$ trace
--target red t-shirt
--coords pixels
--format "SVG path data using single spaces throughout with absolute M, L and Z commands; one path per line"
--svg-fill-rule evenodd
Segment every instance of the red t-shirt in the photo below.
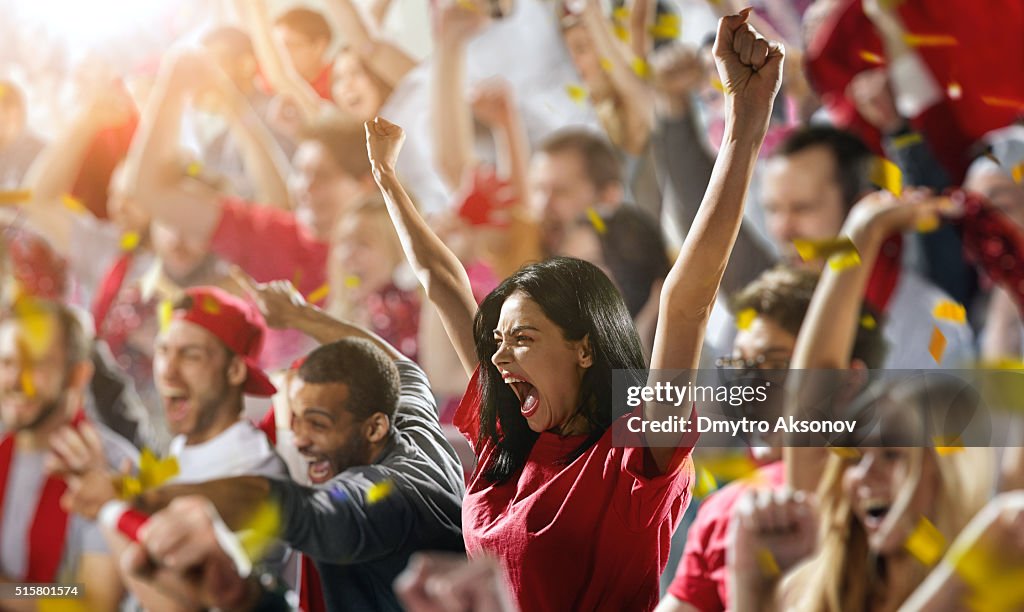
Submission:
M 687 534 L 686 547 L 674 578 L 668 590 L 669 594 L 697 608 L 703 612 L 722 611 L 728 608 L 726 553 L 728 545 L 728 532 L 733 508 L 745 492 L 754 488 L 777 488 L 784 485 L 784 464 L 780 461 L 759 468 L 753 476 L 733 483 L 707 497 L 699 507 L 695 520 Z
M 237 198 L 224 198 L 221 202 L 222 214 L 210 242 L 210 249 L 221 257 L 239 266 L 260 283 L 281 279 L 292 281 L 304 296 L 321 288 L 326 281 L 329 244 L 313 237 L 308 230 L 299 224 L 292 213 L 272 207 L 250 204 Z
M 559 461 L 582 442 L 583 436 L 562 438 L 546 431 L 539 436 L 522 471 L 500 486 L 486 481 L 481 474 L 490 461 L 495 447 L 489 441 L 475 449 L 479 462 L 471 478 L 463 504 L 463 532 L 468 555 L 493 554 L 502 560 L 517 607 L 523 611 L 610 610 L 652 610 L 659 601 L 659 578 L 668 560 L 671 534 L 677 526 L 688 503 L 694 471 L 690 457 L 692 441 L 678 449 L 666 474 L 659 473 L 647 448 L 613 447 L 610 428 L 602 438 L 567 466 Z M 480 398 L 477 370 L 453 419 L 456 426 L 476 446 L 479 428 Z

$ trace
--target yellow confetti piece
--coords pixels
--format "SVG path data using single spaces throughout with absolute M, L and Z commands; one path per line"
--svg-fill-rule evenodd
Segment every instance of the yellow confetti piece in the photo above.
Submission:
M 874 330 L 877 326 L 877 321 L 872 315 L 868 314 L 864 314 L 860 320 L 860 326 L 868 330 Z
M 36 600 L 36 610 L 39 612 L 89 612 L 89 609 L 84 598 L 79 599 L 71 598 L 41 598 Z
M 701 463 L 703 467 L 709 471 L 719 483 L 752 478 L 757 472 L 757 464 L 745 454 L 731 454 L 729 455 L 705 458 Z
M 933 443 L 937 454 L 941 456 L 945 456 L 959 452 L 964 450 L 963 442 L 959 436 L 950 437 L 944 436 L 935 436 L 933 439 Z
M 378 502 L 390 495 L 393 489 L 392 481 L 386 480 L 375 484 L 368 489 L 367 494 L 367 499 L 368 503 L 373 504 Z
M 865 61 L 873 64 L 880 65 L 886 63 L 883 57 L 875 53 L 864 50 L 859 51 L 859 57 Z
M 605 222 L 593 207 L 589 207 L 586 212 L 589 221 L 597 232 L 600 234 L 604 234 L 608 231 Z
M 347 275 L 344 280 L 344 286 L 349 289 L 353 289 L 358 288 L 361 284 L 361 277 L 354 275 Z
M 828 450 L 833 454 L 843 459 L 854 460 L 859 460 L 863 454 L 857 449 L 849 447 L 843 447 L 827 446 Z
M 302 277 L 303 277 L 303 272 L 301 268 L 295 270 L 292 280 L 292 284 L 296 287 L 300 286 Z
M 638 57 L 633 59 L 631 67 L 634 73 L 643 78 L 647 78 L 650 73 L 649 64 L 642 58 Z
M 462 8 L 469 11 L 477 13 L 481 12 L 479 7 L 474 3 L 470 0 L 457 0 L 457 4 Z
M 818 240 L 798 239 L 793 239 L 793 245 L 796 249 L 801 259 L 806 262 L 818 259 L 825 259 L 837 254 L 851 252 L 856 252 L 856 248 L 851 239 L 846 236 L 842 237 Z
M 861 260 L 857 251 L 851 251 L 849 252 L 841 253 L 831 256 L 828 260 L 828 264 L 831 269 L 837 272 L 843 271 L 847 269 L 861 265 Z
M 630 39 L 630 33 L 628 29 L 619 23 L 613 23 L 613 29 L 614 35 L 620 40 L 628 43 Z
M 613 9 L 612 14 L 613 18 L 617 21 L 622 22 L 628 22 L 630 11 L 628 7 L 624 6 L 620 6 Z
M 906 33 L 903 37 L 904 42 L 909 46 L 914 47 L 933 47 L 954 46 L 958 44 L 955 37 L 948 35 L 935 35 Z
M 120 247 L 122 251 L 134 251 L 139 245 L 141 238 L 138 232 L 128 231 L 121 236 L 120 243 Z
M 42 358 L 50 348 L 54 340 L 57 326 L 54 316 L 34 299 L 29 297 L 21 296 L 15 301 L 14 308 L 22 333 L 20 339 L 30 361 L 35 362 Z
M 911 132 L 910 133 L 901 135 L 893 138 L 891 142 L 894 147 L 899 148 L 903 148 L 915 144 L 923 143 L 923 138 L 919 132 Z
M 309 303 L 316 304 L 328 296 L 330 288 L 329 284 L 325 283 L 310 293 L 306 298 Z
M 907 539 L 904 545 L 907 551 L 925 566 L 933 566 L 941 557 L 946 546 L 946 539 L 928 519 L 922 516 L 916 526 Z
M 70 194 L 65 194 L 61 196 L 61 202 L 64 207 L 76 213 L 87 213 L 88 210 L 81 201 Z
M 257 508 L 237 535 L 241 546 L 250 560 L 258 561 L 264 558 L 270 546 L 279 537 L 281 525 L 281 512 L 277 505 L 269 501 L 264 501 Z
M 575 84 L 570 84 L 565 87 L 567 95 L 575 102 L 578 104 L 582 104 L 588 97 L 588 92 L 583 86 Z
M 930 354 L 937 363 L 941 363 L 944 352 L 947 344 L 947 340 L 941 330 L 936 326 L 934 326 L 928 349 Z
M 1020 184 L 1024 181 L 1024 161 L 1014 166 L 1011 170 L 1011 175 L 1015 183 Z
M 955 100 L 959 100 L 962 96 L 962 89 L 961 85 L 957 82 L 951 82 L 947 87 L 947 94 L 949 98 Z
M 23 368 L 21 375 L 21 384 L 24 395 L 30 399 L 35 397 L 36 391 L 32 376 L 32 372 L 31 368 Z
M 702 499 L 719 488 L 717 482 L 713 474 L 708 470 L 702 466 L 697 468 L 697 477 L 693 492 L 693 496 L 697 499 Z
M 721 93 L 725 93 L 725 89 L 723 84 L 721 80 L 717 77 L 713 76 L 710 82 L 712 88 Z
M 740 311 L 736 316 L 736 326 L 739 331 L 747 330 L 757 316 L 757 311 L 753 308 L 747 308 Z
M 158 308 L 159 324 L 161 333 L 165 332 L 169 325 L 173 315 L 173 304 L 168 300 L 162 300 Z
M 220 314 L 220 304 L 211 296 L 207 295 L 202 298 L 201 309 L 209 314 L 216 315 Z
M 940 227 L 941 223 L 940 219 L 935 215 L 927 215 L 917 220 L 915 228 L 918 233 L 930 233 L 935 231 Z
M 989 96 L 982 96 L 981 98 L 984 103 L 991 106 L 1010 108 L 1020 110 L 1024 110 L 1024 102 L 1017 100 L 1005 98 Z
M 0 205 L 12 205 L 30 202 L 32 198 L 32 190 L 9 190 L 7 191 L 0 191 Z
M 5 96 L 7 93 L 8 89 L 6 85 L 2 84 L 0 84 L 0 100 L 2 100 Z
M 650 27 L 649 31 L 652 36 L 658 39 L 673 39 L 678 38 L 681 32 L 681 18 L 677 15 L 667 13 L 659 16 L 655 24 Z
M 760 548 L 756 554 L 757 562 L 762 574 L 767 577 L 775 577 L 780 575 L 781 571 L 771 551 L 766 548 Z
M 612 61 L 607 58 L 603 57 L 599 59 L 599 64 L 602 70 L 607 73 L 612 71 L 614 67 Z
M 137 474 L 136 476 L 122 476 L 119 483 L 119 494 L 122 499 L 130 499 L 144 492 L 157 487 L 175 476 L 179 473 L 179 466 L 176 458 L 172 456 L 159 460 L 150 449 L 145 448 L 140 452 Z
M 933 309 L 933 316 L 937 319 L 944 320 L 960 324 L 966 324 L 966 309 L 962 304 L 949 300 L 941 300 Z
M 872 165 L 870 173 L 870 181 L 877 186 L 890 192 L 899 197 L 902 191 L 902 175 L 900 169 L 893 162 L 881 157 L 876 157 Z
M 193 178 L 197 177 L 201 174 L 202 170 L 202 164 L 198 161 L 192 161 L 187 165 L 186 170 L 186 175 Z

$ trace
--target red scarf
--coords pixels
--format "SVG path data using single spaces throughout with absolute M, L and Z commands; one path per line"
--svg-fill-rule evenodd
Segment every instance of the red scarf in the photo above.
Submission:
M 26 582 L 51 583 L 55 581 L 63 554 L 69 517 L 60 506 L 60 500 L 67 488 L 64 479 L 50 475 L 43 486 L 27 536 L 28 540 L 28 565 L 26 573 L 22 579 Z M 0 525 L 1 525 L 10 469 L 13 462 L 15 440 L 13 434 L 6 434 L 0 442 Z M 77 425 L 84 420 L 84 412 L 78 411 L 72 421 L 72 425 Z

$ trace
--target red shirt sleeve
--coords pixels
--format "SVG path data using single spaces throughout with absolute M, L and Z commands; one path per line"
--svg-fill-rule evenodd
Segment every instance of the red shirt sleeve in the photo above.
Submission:
M 292 281 L 302 294 L 307 295 L 322 287 L 326 280 L 326 268 L 329 245 L 314 238 L 306 229 L 299 225 L 292 213 L 271 207 L 254 205 L 232 197 L 221 200 L 222 214 L 210 242 L 211 250 L 221 257 L 239 266 L 258 282 L 266 282 L 279 279 Z

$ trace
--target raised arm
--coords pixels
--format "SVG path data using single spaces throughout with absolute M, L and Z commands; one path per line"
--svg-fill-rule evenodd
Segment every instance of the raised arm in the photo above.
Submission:
M 255 52 L 262 72 L 276 92 L 288 96 L 296 102 L 307 122 L 320 113 L 324 103 L 310 84 L 298 73 L 286 52 L 281 49 L 272 32 L 271 21 L 266 0 L 234 0 L 234 7 L 252 37 Z
M 613 143 L 631 155 L 641 155 L 645 148 L 653 126 L 653 97 L 649 85 L 639 76 L 635 67 L 646 58 L 634 55 L 632 50 L 615 38 L 609 19 L 603 14 L 600 2 L 596 0 L 588 0 L 581 15 L 582 22 L 607 74 L 621 105 L 619 110 L 625 131 L 623 141 Z
M 467 374 L 472 375 L 477 365 L 473 328 L 474 317 L 477 309 L 466 270 L 456 256 L 431 229 L 417 210 L 397 178 L 395 164 L 405 136 L 401 128 L 379 117 L 366 124 L 368 152 L 374 177 L 384 197 L 392 220 L 406 256 L 429 299 L 437 309 L 447 333 Z
M 908 192 L 902 201 L 888 192 L 880 191 L 868 195 L 854 206 L 840 234 L 849 238 L 859 254 L 861 264 L 852 266 L 827 266 L 817 286 L 798 336 L 790 366 L 792 370 L 845 370 L 849 367 L 860 318 L 864 294 L 881 245 L 893 233 L 914 229 L 922 219 L 937 216 L 942 200 L 926 198 L 921 190 Z M 812 493 L 816 488 L 829 451 L 820 447 L 786 447 L 784 451 L 789 486 Z M 797 375 L 791 375 L 786 390 L 799 388 L 812 396 L 817 391 L 807 391 L 809 385 Z M 800 419 L 803 401 L 789 401 L 786 410 Z M 815 374 L 819 386 L 824 373 Z
M 211 237 L 220 215 L 219 194 L 198 181 L 189 179 L 179 145 L 181 120 L 188 100 L 202 75 L 211 66 L 198 52 L 186 51 L 167 58 L 144 110 L 140 124 L 125 164 L 127 188 L 148 211 L 153 218 L 205 242 Z
M 334 318 L 314 305 L 308 303 L 293 285 L 287 280 L 273 281 L 269 283 L 257 283 L 238 268 L 234 268 L 231 275 L 246 291 L 252 300 L 257 304 L 269 327 L 277 329 L 296 329 L 322 344 L 327 344 L 348 338 L 361 338 L 371 342 L 390 356 L 393 360 L 406 359 L 399 351 L 373 332 L 359 325 Z
M 339 30 L 347 46 L 361 58 L 374 74 L 392 88 L 396 86 L 406 74 L 416 66 L 416 61 L 399 46 L 380 36 L 377 26 L 360 11 L 351 0 L 327 0 L 326 5 L 327 12 L 333 23 Z
M 666 278 L 661 296 L 651 362 L 651 369 L 692 370 L 697 367 L 706 326 L 743 217 L 744 203 L 754 165 L 768 125 L 773 100 L 781 82 L 784 51 L 780 44 L 762 39 L 749 24 L 745 13 L 721 18 L 714 50 L 720 76 L 726 90 L 726 127 L 724 140 L 704 199 L 675 263 Z M 680 435 L 647 433 L 658 466 L 664 470 L 669 464 Z M 675 408 L 647 403 L 644 414 L 649 421 L 676 415 Z M 650 384 L 658 383 L 653 372 Z
M 435 52 L 431 67 L 431 110 L 433 129 L 434 156 L 436 169 L 449 188 L 455 190 L 475 162 L 473 147 L 473 127 L 472 116 L 466 97 L 466 48 L 470 39 L 490 21 L 480 0 L 459 1 L 455 0 L 443 0 L 444 4 L 438 8 L 438 23 L 435 34 Z

